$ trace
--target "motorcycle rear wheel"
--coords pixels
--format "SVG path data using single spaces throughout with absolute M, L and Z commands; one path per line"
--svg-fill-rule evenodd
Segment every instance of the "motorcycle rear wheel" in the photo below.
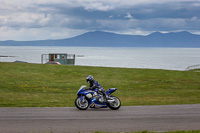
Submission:
M 89 107 L 89 103 L 87 99 L 84 99 L 84 102 L 80 100 L 82 99 L 79 97 L 77 97 L 75 101 L 75 104 L 77 108 L 81 110 L 85 110 Z
M 107 102 L 107 105 L 110 109 L 115 110 L 119 109 L 121 105 L 121 102 L 119 98 L 115 96 L 110 97 L 112 98 L 116 101 L 112 102 Z

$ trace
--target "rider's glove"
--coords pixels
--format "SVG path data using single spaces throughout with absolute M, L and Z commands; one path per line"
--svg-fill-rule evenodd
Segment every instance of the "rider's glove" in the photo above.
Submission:
M 104 92 L 104 88 L 102 86 L 99 90 L 99 91 Z

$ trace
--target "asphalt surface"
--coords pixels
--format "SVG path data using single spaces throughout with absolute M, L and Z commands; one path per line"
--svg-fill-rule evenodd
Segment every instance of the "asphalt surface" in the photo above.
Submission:
M 121 132 L 142 131 L 146 130 L 151 131 L 162 131 L 185 130 L 200 130 L 200 104 L 196 104 L 192 105 L 176 105 L 154 106 L 134 106 L 126 107 L 122 106 L 119 110 L 115 111 L 108 109 L 89 109 L 85 111 L 81 111 L 75 108 L 64 107 L 60 108 L 4 108 L 0 108 L 0 133 L 13 133 L 17 132 L 21 133 L 26 132 L 32 133 L 49 132 L 57 132 L 61 133 L 66 132 L 83 132 L 85 133 L 97 131 L 110 131 Z

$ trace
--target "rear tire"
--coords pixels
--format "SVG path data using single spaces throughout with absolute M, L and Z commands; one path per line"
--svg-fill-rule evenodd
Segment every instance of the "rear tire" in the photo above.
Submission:
M 121 102 L 119 98 L 114 96 L 110 97 L 112 98 L 116 101 L 112 102 L 107 102 L 107 105 L 110 109 L 115 110 L 119 109 L 121 105 Z
M 77 97 L 75 101 L 75 104 L 77 108 L 81 110 L 85 110 L 89 107 L 89 103 L 87 99 L 84 99 L 84 102 L 82 102 L 80 97 Z

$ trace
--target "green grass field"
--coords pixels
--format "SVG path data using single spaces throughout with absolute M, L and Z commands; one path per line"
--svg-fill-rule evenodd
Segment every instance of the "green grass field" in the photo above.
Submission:
M 120 98 L 123 106 L 146 105 L 158 105 L 181 104 L 195 104 L 200 103 L 200 72 L 192 71 L 176 71 L 166 70 L 144 69 L 117 68 L 99 67 L 77 66 L 56 65 L 38 64 L 16 63 L 8 63 L 0 62 L 0 107 L 73 107 L 77 91 L 81 85 L 87 85 L 86 80 L 86 76 L 93 75 L 94 77 L 106 90 L 115 87 L 119 89 L 113 94 Z

